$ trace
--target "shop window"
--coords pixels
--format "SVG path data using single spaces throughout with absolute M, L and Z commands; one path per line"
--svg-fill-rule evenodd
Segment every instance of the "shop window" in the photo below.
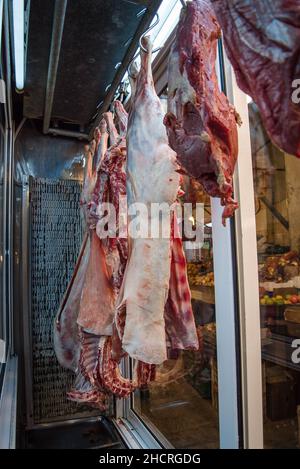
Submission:
M 185 193 L 181 201 L 192 203 L 194 208 L 196 203 L 204 204 L 204 238 L 201 247 L 193 246 L 191 242 L 184 241 L 189 284 L 191 290 L 193 311 L 200 345 L 199 351 L 171 351 L 169 359 L 157 369 L 155 381 L 145 390 L 137 390 L 133 398 L 132 408 L 159 440 L 161 435 L 175 448 L 219 448 L 218 385 L 216 349 L 216 329 L 214 283 L 212 231 L 210 198 L 203 191 L 200 185 L 185 176 L 182 186 Z
M 255 194 L 257 241 L 259 272 L 260 294 L 261 341 L 263 381 L 264 444 L 265 448 L 296 448 L 300 443 L 300 213 L 299 209 L 300 187 L 300 161 L 294 156 L 286 154 L 273 145 L 264 128 L 256 105 L 251 101 L 248 105 L 249 111 Z

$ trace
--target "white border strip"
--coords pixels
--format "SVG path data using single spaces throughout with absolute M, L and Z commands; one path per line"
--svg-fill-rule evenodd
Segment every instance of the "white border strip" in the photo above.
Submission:
M 219 423 L 220 449 L 239 449 L 239 443 L 238 412 L 237 391 L 236 334 L 235 330 L 236 326 L 235 313 L 235 294 L 233 280 L 233 259 L 230 220 L 225 228 L 222 224 L 222 214 L 224 207 L 221 207 L 219 199 L 211 199 L 213 243 L 213 254 L 215 286 L 216 339 L 217 347 L 217 361 L 218 377 Z
M 238 88 L 232 68 L 225 55 L 225 66 L 227 90 L 229 96 L 241 118 L 243 123 L 238 132 L 239 142 L 239 157 L 236 168 L 235 177 L 235 195 L 241 207 L 235 213 L 236 229 L 239 292 L 240 306 L 242 383 L 243 403 L 244 448 L 255 449 L 263 448 L 263 417 L 262 394 L 261 349 L 258 269 L 255 209 L 252 160 L 249 121 L 247 101 L 247 96 Z

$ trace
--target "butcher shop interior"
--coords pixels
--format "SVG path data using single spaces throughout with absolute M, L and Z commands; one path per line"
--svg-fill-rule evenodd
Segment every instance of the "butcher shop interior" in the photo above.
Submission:
M 298 0 L 266 2 L 251 0 L 0 0 L 0 306 L 0 448 L 45 449 L 272 449 L 295 449 L 300 447 L 300 7 Z

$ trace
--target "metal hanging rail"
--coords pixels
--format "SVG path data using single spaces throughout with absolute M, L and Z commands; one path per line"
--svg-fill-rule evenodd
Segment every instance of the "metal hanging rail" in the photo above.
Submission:
M 49 59 L 47 83 L 46 92 L 44 113 L 43 130 L 44 134 L 48 134 L 49 130 L 54 96 L 59 60 L 64 26 L 67 3 L 68 0 L 56 0 L 54 10 L 54 14 L 52 32 L 51 46 Z
M 148 8 L 143 17 L 138 28 L 135 33 L 134 37 L 132 39 L 121 65 L 117 69 L 117 71 L 113 81 L 107 91 L 107 93 L 101 104 L 98 108 L 96 115 L 89 131 L 89 139 L 93 139 L 94 130 L 99 124 L 102 118 L 102 114 L 109 109 L 115 95 L 115 93 L 128 67 L 128 65 L 132 60 L 139 44 L 139 40 L 144 33 L 146 29 L 148 29 L 157 10 L 161 3 L 161 0 L 154 0 L 156 1 L 150 2 Z

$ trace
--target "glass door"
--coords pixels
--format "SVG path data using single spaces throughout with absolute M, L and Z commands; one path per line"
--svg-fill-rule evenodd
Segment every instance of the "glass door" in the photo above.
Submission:
M 300 162 L 296 157 L 285 153 L 273 144 L 266 132 L 256 104 L 238 88 L 231 66 L 225 58 L 225 68 L 229 95 L 242 117 L 243 125 L 239 131 L 240 155 L 236 172 L 235 190 L 240 206 L 235 218 L 239 297 L 240 301 L 242 393 L 244 417 L 243 426 L 245 448 L 298 448 L 300 443 L 300 336 L 299 332 L 300 312 L 300 226 L 298 220 L 300 185 L 299 187 Z M 281 125 L 289 125 L 285 121 Z
M 186 179 L 184 185 L 185 195 L 183 199 L 187 202 L 195 202 L 204 204 L 204 240 L 201 248 L 193 248 L 193 243 L 184 242 L 187 248 L 185 250 L 190 289 L 191 289 L 193 310 L 200 346 L 199 351 L 171 351 L 168 361 L 157 368 L 156 379 L 146 390 L 138 390 L 133 397 L 132 409 L 146 424 L 155 433 L 157 429 L 174 448 L 219 448 L 219 428 L 217 352 L 216 327 L 216 316 L 214 282 L 213 244 L 212 227 L 212 207 L 209 199 L 198 184 Z
M 222 224 L 222 209 L 219 200 L 207 198 L 200 185 L 185 177 L 183 186 L 185 193 L 184 202 L 203 204 L 204 214 L 204 237 L 202 245 L 197 247 L 184 242 L 189 283 L 191 289 L 193 310 L 200 346 L 199 351 L 177 351 L 171 352 L 167 361 L 157 369 L 156 380 L 146 389 L 137 391 L 130 400 L 118 401 L 117 406 L 117 423 L 122 429 L 127 428 L 131 446 L 133 438 L 137 447 L 154 448 L 159 447 L 188 449 L 213 448 L 238 448 L 242 446 L 242 399 L 240 351 L 240 330 L 239 326 L 237 277 L 234 220 L 228 221 L 226 228 Z M 157 91 L 165 90 L 167 86 L 167 52 L 163 51 L 164 61 L 157 59 Z M 225 82 L 223 70 L 223 61 L 218 58 L 217 67 L 220 82 L 225 92 Z M 134 364 L 128 361 L 124 364 L 126 376 L 130 376 Z M 166 102 L 165 92 L 160 93 L 161 101 Z
M 248 107 L 249 115 L 255 196 L 255 208 L 260 308 L 262 384 L 264 435 L 264 448 L 298 448 L 300 443 L 300 225 L 299 221 L 300 171 L 300 161 L 294 156 L 285 153 L 272 143 L 265 130 L 256 104 L 249 98 Z

